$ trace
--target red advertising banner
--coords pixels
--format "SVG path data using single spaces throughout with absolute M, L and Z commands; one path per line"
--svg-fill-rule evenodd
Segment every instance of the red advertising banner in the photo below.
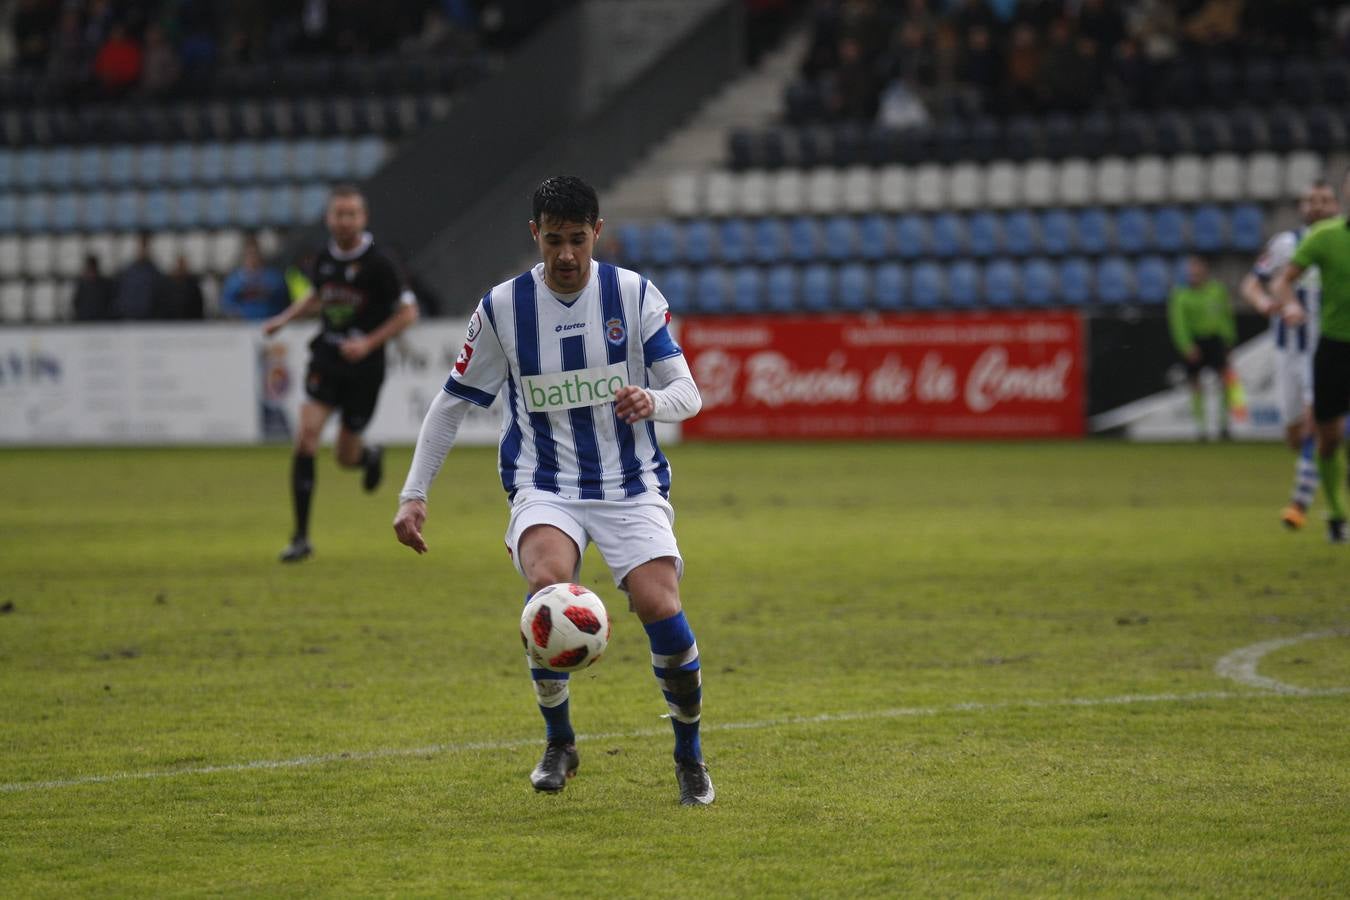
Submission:
M 1085 429 L 1082 324 L 1077 313 L 1048 312 L 957 315 L 911 315 L 689 317 L 684 319 L 678 335 L 703 397 L 702 413 L 683 423 L 683 436 L 693 439 L 924 437 L 1034 437 L 1082 435 Z

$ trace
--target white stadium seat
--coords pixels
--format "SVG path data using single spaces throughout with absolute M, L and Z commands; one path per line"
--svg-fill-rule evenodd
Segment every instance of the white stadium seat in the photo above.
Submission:
M 703 208 L 708 215 L 723 216 L 731 214 L 734 208 L 735 190 L 734 176 L 729 172 L 722 170 L 713 170 L 706 175 L 703 181 Z
M 1312 181 L 1325 176 L 1325 168 L 1322 160 L 1317 154 L 1310 152 L 1294 152 L 1287 157 L 1284 175 L 1284 191 L 1286 196 L 1298 196 Z
M 83 268 L 84 242 L 80 236 L 68 234 L 58 237 L 55 242 L 53 268 L 57 275 L 66 278 L 73 278 L 78 276 Z
M 189 270 L 195 273 L 200 273 L 206 271 L 208 267 L 208 253 L 209 249 L 207 232 L 194 230 L 183 233 L 181 240 L 180 250 L 186 258 Z
M 54 239 L 48 234 L 35 234 L 25 239 L 23 247 L 23 266 L 26 275 L 31 278 L 44 278 L 52 274 L 54 261 Z
M 908 208 L 910 203 L 910 178 L 908 169 L 898 165 L 889 165 L 882 169 L 877 180 L 877 195 L 882 211 L 897 212 Z
M 22 258 L 21 241 L 16 235 L 0 236 L 0 281 L 18 277 L 22 271 Z
M 65 317 L 66 295 L 66 284 L 53 279 L 44 279 L 32 283 L 29 293 L 29 314 L 34 321 L 53 321 Z
M 233 230 L 223 230 L 212 235 L 209 243 L 208 264 L 210 271 L 222 273 L 230 271 L 239 264 L 243 245 L 243 237 L 240 232 Z
M 1034 159 L 1027 162 L 1022 169 L 1021 188 L 1021 199 L 1025 204 L 1035 207 L 1049 206 L 1058 202 L 1059 195 L 1058 186 L 1059 179 L 1057 169 L 1050 161 L 1042 159 Z
M 1007 161 L 997 161 L 990 163 L 985 172 L 985 187 L 986 203 L 995 208 L 1009 208 L 1017 205 L 1021 198 L 1020 184 L 1022 180 L 1021 173 L 1016 165 Z
M 667 208 L 672 215 L 679 216 L 692 216 L 699 212 L 698 195 L 698 178 L 693 172 L 678 172 L 672 174 L 668 177 L 666 186 L 667 194 Z
M 953 208 L 967 210 L 984 204 L 984 175 L 982 167 L 975 163 L 966 162 L 954 165 L 949 172 L 947 190 L 948 202 Z
M 139 234 L 132 231 L 118 232 L 114 239 L 112 257 L 104 262 L 104 274 L 113 275 L 119 270 L 132 262 L 139 251 Z
M 164 271 L 170 270 L 176 261 L 179 251 L 179 238 L 174 232 L 157 232 L 152 235 L 151 242 L 151 258 L 160 269 Z
M 1059 202 L 1072 206 L 1084 205 L 1094 201 L 1095 173 L 1090 163 L 1086 159 L 1077 158 L 1064 160 L 1059 166 L 1058 183 Z
M 24 282 L 16 279 L 0 280 L 0 321 L 13 323 L 23 321 L 27 316 L 26 303 L 26 296 L 27 290 Z
M 841 207 L 842 189 L 838 170 L 830 166 L 823 166 L 812 169 L 808 174 L 806 185 L 806 199 L 808 211 L 818 214 L 827 214 L 837 212 Z
M 739 194 L 736 205 L 741 214 L 751 216 L 762 216 L 770 211 L 769 197 L 770 191 L 769 177 L 765 171 L 756 169 L 743 172 L 740 177 L 738 187 Z
M 1109 205 L 1122 205 L 1131 199 L 1131 181 L 1129 168 L 1126 160 L 1120 157 L 1104 157 L 1097 161 L 1095 176 L 1095 190 L 1097 202 Z
M 1233 160 L 1232 171 L 1217 172 L 1220 157 L 1216 156 L 1211 171 L 1211 198 L 1218 200 L 1236 200 L 1242 197 L 1253 200 L 1268 201 L 1279 199 L 1283 196 L 1284 167 L 1281 158 L 1272 153 L 1255 153 L 1248 158 L 1245 171 L 1236 157 L 1229 157 Z
M 846 170 L 843 178 L 842 189 L 843 210 L 852 213 L 861 213 L 873 210 L 877 202 L 874 172 L 869 166 L 855 165 Z
M 1201 157 L 1189 154 L 1184 154 L 1172 158 L 1168 179 L 1170 199 L 1175 203 L 1199 202 L 1204 197 L 1208 187 L 1206 167 Z
M 947 176 L 942 166 L 930 163 L 915 167 L 913 183 L 913 198 L 915 207 L 922 210 L 937 210 L 946 203 Z
M 1131 190 L 1133 201 L 1139 203 L 1161 203 L 1167 199 L 1167 171 L 1163 158 L 1153 155 L 1139 156 L 1134 162 L 1131 173 Z
M 802 211 L 804 202 L 804 180 L 799 169 L 784 169 L 774 174 L 771 192 L 771 204 L 774 211 L 780 214 L 795 214 Z

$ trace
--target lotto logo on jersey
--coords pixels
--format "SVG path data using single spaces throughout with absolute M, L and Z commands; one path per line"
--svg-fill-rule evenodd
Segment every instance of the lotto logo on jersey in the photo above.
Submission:
M 612 402 L 615 392 L 626 384 L 627 368 L 626 363 L 615 363 L 608 366 L 522 377 L 522 394 L 527 410 L 532 413 L 565 411 L 570 409 L 600 405 Z
M 468 365 L 471 360 L 474 350 L 470 345 L 465 343 L 457 357 L 453 367 L 455 372 L 460 375 L 464 375 Z

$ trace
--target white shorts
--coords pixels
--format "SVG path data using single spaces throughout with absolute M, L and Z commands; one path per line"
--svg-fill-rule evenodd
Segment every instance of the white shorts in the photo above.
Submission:
M 668 502 L 656 494 L 646 493 L 630 500 L 576 500 L 537 490 L 522 490 L 517 492 L 512 505 L 505 541 L 517 571 L 524 575 L 520 561 L 519 542 L 526 530 L 535 525 L 552 525 L 569 536 L 578 548 L 578 571 L 573 573 L 573 581 L 579 577 L 580 560 L 590 542 L 594 542 L 610 570 L 616 586 L 622 587 L 623 581 L 633 569 L 654 559 L 673 557 L 678 577 L 682 576 L 683 564 L 673 531 L 674 511 Z
M 1277 350 L 1277 357 L 1275 369 L 1277 395 L 1282 422 L 1286 425 L 1294 424 L 1302 419 L 1306 409 L 1313 403 L 1313 395 L 1311 353 L 1300 353 Z

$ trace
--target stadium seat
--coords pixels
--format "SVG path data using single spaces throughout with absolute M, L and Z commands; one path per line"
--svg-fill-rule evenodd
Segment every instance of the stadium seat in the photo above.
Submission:
M 863 217 L 859 222 L 858 235 L 858 253 L 862 258 L 873 261 L 881 260 L 891 254 L 891 238 L 890 223 L 886 217 L 878 213 L 873 213 Z
M 776 217 L 766 217 L 755 220 L 753 228 L 752 245 L 752 256 L 756 262 L 768 264 L 776 263 L 783 258 L 786 240 L 785 229 L 782 220 Z
M 841 267 L 838 274 L 838 290 L 837 305 L 844 310 L 859 311 L 868 307 L 872 302 L 870 269 L 865 264 L 854 262 Z
M 194 180 L 211 184 L 216 184 L 224 181 L 228 173 L 228 149 L 225 144 L 217 141 L 210 141 L 200 145 L 197 149 L 194 160 Z
M 182 233 L 180 243 L 180 250 L 186 258 L 189 269 L 194 272 L 203 272 L 209 270 L 209 244 L 206 232 L 198 230 L 191 230 Z
M 0 146 L 0 193 L 6 193 L 14 187 L 14 153 L 6 147 Z
M 1227 247 L 1227 227 L 1226 218 L 1222 209 L 1212 205 L 1203 205 L 1194 210 L 1191 217 L 1191 243 L 1196 250 L 1208 253 L 1216 252 Z
M 798 272 L 796 267 L 788 264 L 780 264 L 770 268 L 766 281 L 765 298 L 765 305 L 768 310 L 775 312 L 788 312 L 796 308 L 797 301 Z
M 1096 298 L 1099 302 L 1110 305 L 1116 305 L 1129 302 L 1135 298 L 1135 288 L 1132 268 L 1129 262 L 1122 256 L 1105 256 L 1097 266 L 1094 285 Z
M 629 267 L 640 266 L 646 262 L 645 253 L 646 248 L 645 235 L 645 229 L 639 224 L 632 222 L 624 222 L 616 227 L 614 233 L 617 243 L 617 256 Z M 297 198 L 297 212 L 303 200 Z
M 1015 210 L 1004 215 L 1001 225 L 1002 243 L 1004 251 L 1014 256 L 1025 256 L 1039 251 L 1040 247 L 1039 230 L 1035 215 L 1027 210 Z
M 32 191 L 37 190 L 44 186 L 45 181 L 44 162 L 44 151 L 35 147 L 30 147 L 19 151 L 15 158 L 12 178 L 15 186 L 22 190 Z
M 1146 210 L 1137 206 L 1130 206 L 1118 210 L 1115 219 L 1115 247 L 1121 253 L 1138 254 L 1152 247 L 1152 240 L 1150 216 Z
M 1178 206 L 1161 206 L 1154 211 L 1152 224 L 1153 246 L 1162 252 L 1172 254 L 1181 252 L 1189 246 L 1187 236 L 1188 227 L 1186 213 Z
M 14 193 L 0 192 L 0 234 L 17 230 L 19 226 L 20 219 L 18 197 Z
M 1207 172 L 1200 156 L 1188 155 L 1173 157 L 1168 177 L 1169 182 L 1168 194 L 1172 201 L 1182 203 L 1200 201 L 1204 196 L 1208 186 Z
M 1254 204 L 1243 204 L 1233 208 L 1230 223 L 1229 243 L 1235 250 L 1250 253 L 1260 250 L 1264 244 L 1265 238 L 1264 216 L 1260 207 Z
M 838 215 L 827 218 L 824 224 L 824 254 L 827 259 L 838 262 L 852 258 L 856 255 L 858 242 L 857 228 L 853 219 L 847 216 Z
M 873 170 L 866 165 L 854 165 L 844 172 L 841 184 L 842 210 L 852 213 L 864 213 L 873 209 L 876 202 L 876 188 Z
M 724 272 L 720 267 L 710 266 L 699 270 L 695 278 L 692 297 L 692 307 L 695 311 L 709 313 L 721 313 L 727 311 L 726 285 Z
M 9 234 L 0 236 L 0 281 L 18 277 L 22 272 L 22 260 L 21 239 L 16 235 Z
M 284 140 L 274 138 L 257 144 L 256 175 L 258 179 L 270 182 L 279 182 L 290 178 L 290 147 Z
M 350 171 L 353 177 L 363 180 L 369 178 L 377 172 L 383 164 L 388 155 L 388 148 L 383 138 L 377 135 L 366 135 L 355 140 L 351 148 Z
M 27 287 L 23 281 L 16 279 L 5 279 L 0 281 L 0 321 L 11 323 L 18 323 L 27 319 Z
M 914 259 L 928 255 L 930 247 L 930 231 L 926 217 L 913 213 L 898 216 L 895 226 L 895 246 L 897 255 L 904 259 Z
M 710 263 L 714 258 L 717 241 L 712 223 L 706 219 L 698 218 L 686 222 L 683 228 L 682 249 L 679 258 L 681 262 L 697 267 Z
M 1003 244 L 1000 217 L 991 212 L 985 211 L 971 214 L 968 229 L 969 251 L 974 257 L 987 258 L 1000 252 Z
M 1100 207 L 1090 207 L 1080 211 L 1075 218 L 1075 226 L 1078 250 L 1093 255 L 1106 253 L 1111 247 L 1113 241 L 1110 217 L 1106 210 Z
M 1074 251 L 1078 245 L 1075 217 L 1065 209 L 1053 209 L 1045 212 L 1040 218 L 1040 240 L 1042 250 L 1048 254 L 1058 256 Z
M 1140 258 L 1135 272 L 1138 299 L 1143 303 L 1154 304 L 1162 304 L 1166 302 L 1171 289 L 1171 280 L 1172 268 L 1161 256 L 1151 255 Z
M 647 227 L 647 250 L 646 257 L 648 261 L 657 265 L 669 265 L 675 263 L 681 251 L 680 244 L 680 236 L 674 224 L 667 220 L 660 220 Z
M 1167 166 L 1160 156 L 1149 155 L 1139 157 L 1134 160 L 1130 176 L 1131 182 L 1130 192 L 1134 203 L 1158 203 L 1166 199 L 1167 191 Z
M 235 195 L 234 218 L 233 223 L 248 229 L 255 229 L 260 227 L 265 223 L 267 199 L 263 188 L 257 185 L 247 185 L 238 190 Z
M 991 262 L 985 267 L 984 278 L 984 298 L 990 305 L 1004 307 L 1013 305 L 1021 301 L 1020 274 L 1016 264 L 1006 259 L 998 259 Z
M 301 187 L 297 200 L 297 214 L 301 222 L 313 222 L 322 218 L 327 205 L 329 188 L 322 184 L 308 184 Z
M 985 203 L 995 209 L 1006 209 L 1015 206 L 1021 199 L 1021 190 L 1022 174 L 1016 165 L 1006 160 L 990 163 L 985 172 Z
M 81 225 L 81 215 L 79 197 L 75 192 L 63 191 L 54 195 L 50 210 L 50 226 L 53 230 L 64 232 L 78 229 Z
M 143 195 L 140 222 L 143 227 L 155 230 L 163 229 L 170 226 L 173 215 L 170 191 L 161 188 L 148 191 Z
M 45 184 L 51 188 L 57 190 L 69 188 L 74 178 L 75 162 L 74 153 L 71 148 L 63 146 L 50 148 L 43 154 L 43 171 Z
M 963 162 L 952 166 L 948 177 L 947 192 L 947 202 L 949 207 L 962 210 L 971 209 L 984 204 L 985 196 L 983 171 L 980 165 L 970 162 Z
M 46 234 L 30 234 L 23 242 L 22 254 L 24 274 L 30 278 L 45 278 L 53 273 L 54 263 L 54 245 L 53 238 Z
M 1122 157 L 1109 157 L 1098 160 L 1095 173 L 1095 190 L 1096 202 L 1108 205 L 1119 205 L 1131 200 L 1131 181 L 1129 165 Z
M 790 220 L 788 227 L 788 255 L 794 261 L 802 263 L 808 263 L 813 261 L 818 257 L 820 240 L 816 222 L 813 218 L 806 216 L 798 216 Z
M 942 270 L 938 264 L 931 262 L 921 262 L 914 266 L 911 273 L 910 294 L 912 304 L 917 308 L 931 309 L 943 305 L 946 291 Z
M 726 170 L 715 169 L 707 173 L 703 179 L 701 205 L 708 216 L 723 216 L 734 214 L 737 186 L 737 176 Z
M 740 266 L 733 272 L 732 279 L 731 310 L 740 313 L 751 313 L 759 311 L 763 304 L 764 283 L 760 269 L 755 266 Z
M 109 232 L 96 232 L 85 236 L 83 243 L 84 255 L 93 255 L 99 260 L 101 269 L 106 274 L 114 268 L 114 261 L 116 257 L 116 240 L 113 234 Z M 193 271 L 202 271 L 206 267 L 198 266 Z
M 1057 167 L 1048 160 L 1037 159 L 1026 162 L 1022 172 L 1021 193 L 1023 202 L 1032 207 L 1045 207 L 1057 202 L 1059 197 L 1058 188 Z
M 210 271 L 224 273 L 236 267 L 240 262 L 243 246 L 243 234 L 237 230 L 227 229 L 214 233 L 209 240 L 209 250 L 208 257 Z
M 729 264 L 739 264 L 745 262 L 750 258 L 751 246 L 751 235 L 748 223 L 742 218 L 727 218 L 719 224 L 717 235 L 718 246 L 716 251 L 722 261 Z
M 1059 265 L 1057 273 L 1058 295 L 1064 303 L 1076 306 L 1082 306 L 1090 302 L 1093 294 L 1093 270 L 1089 261 L 1081 257 L 1072 257 L 1062 261 Z
M 665 271 L 658 287 L 666 298 L 672 315 L 685 315 L 691 310 L 690 299 L 690 278 L 688 270 L 682 267 L 676 267 Z
M 1283 180 L 1283 189 L 1286 196 L 1296 197 L 1312 182 L 1324 174 L 1323 162 L 1317 154 L 1309 152 L 1295 152 L 1287 156 Z
M 806 183 L 806 209 L 816 215 L 827 215 L 839 211 L 842 207 L 842 186 L 838 170 L 832 166 L 820 166 L 813 169 L 808 173 Z
M 193 146 L 187 143 L 175 143 L 169 147 L 166 163 L 165 177 L 169 183 L 176 185 L 185 185 L 193 183 L 196 179 L 196 170 L 195 152 Z
M 954 262 L 948 267 L 946 275 L 948 304 L 954 307 L 967 308 L 979 304 L 982 298 L 980 266 L 972 261 L 965 258 Z
M 103 156 L 100 148 L 96 146 L 86 146 L 80 148 L 76 153 L 74 169 L 74 180 L 77 185 L 83 188 L 90 188 L 103 183 Z M 0 191 L 6 186 L 0 182 Z M 0 164 L 0 172 L 4 166 Z
M 931 252 L 936 256 L 942 258 L 952 258 L 965 253 L 968 245 L 967 229 L 964 217 L 954 213 L 944 212 L 932 217 Z
M 29 233 L 44 232 L 51 226 L 52 195 L 42 191 L 33 191 L 21 196 L 21 201 L 19 207 L 19 226 Z
M 874 303 L 880 310 L 891 311 L 902 309 L 906 301 L 906 282 L 904 269 L 900 264 L 891 262 L 877 266 L 874 273 Z
M 810 311 L 819 312 L 830 310 L 832 304 L 834 291 L 834 274 L 831 267 L 823 263 L 814 263 L 804 268 L 801 284 L 801 299 L 803 308 Z
M 1059 165 L 1058 190 L 1058 201 L 1068 206 L 1079 206 L 1092 202 L 1094 198 L 1094 173 L 1091 165 L 1086 159 L 1066 159 Z
M 700 212 L 697 176 L 691 172 L 677 172 L 669 176 L 666 183 L 666 198 L 667 208 L 672 215 L 684 217 L 694 215 Z
M 1257 153 L 1248 158 L 1245 173 L 1234 172 L 1231 189 L 1222 191 L 1212 189 L 1210 195 L 1213 200 L 1232 201 L 1244 198 L 1263 201 L 1275 201 L 1284 197 L 1284 167 L 1281 159 L 1275 153 Z M 1213 187 L 1219 187 L 1217 182 Z
M 921 210 L 936 210 L 942 208 L 946 201 L 946 176 L 942 167 L 936 164 L 926 163 L 915 168 L 912 188 L 914 206 Z
M 1048 259 L 1036 256 L 1022 263 L 1020 275 L 1021 293 L 1024 302 L 1037 306 L 1047 306 L 1055 302 L 1056 296 L 1055 269 Z
M 908 208 L 910 197 L 910 180 L 908 170 L 898 165 L 890 165 L 882 169 L 877 179 L 877 199 L 881 209 L 888 212 L 898 212 Z
M 770 198 L 770 183 L 768 174 L 760 168 L 741 172 L 737 181 L 737 194 L 734 205 L 740 214 L 750 216 L 763 216 L 771 211 Z
M 263 225 L 284 227 L 297 223 L 298 187 L 290 184 L 274 185 L 264 190 Z
M 804 180 L 799 169 L 784 169 L 774 173 L 771 189 L 771 209 L 779 214 L 790 215 L 803 211 L 805 201 Z

